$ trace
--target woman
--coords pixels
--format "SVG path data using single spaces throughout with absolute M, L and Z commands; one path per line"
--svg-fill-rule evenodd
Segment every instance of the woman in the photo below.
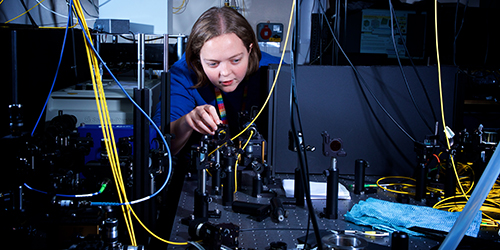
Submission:
M 233 135 L 240 128 L 238 124 L 238 114 L 243 111 L 249 112 L 252 107 L 259 107 L 263 105 L 262 95 L 266 95 L 264 85 L 257 73 L 259 67 L 279 63 L 279 58 L 271 56 L 260 51 L 253 29 L 245 18 L 232 8 L 224 7 L 212 7 L 201 15 L 194 25 L 188 39 L 185 55 L 171 67 L 171 116 L 170 131 L 174 136 L 171 142 L 171 152 L 175 155 L 187 144 L 198 143 L 201 134 L 214 134 L 219 124 L 227 123 Z M 160 113 L 158 105 L 154 119 L 157 124 L 160 119 Z M 192 137 L 193 133 L 199 136 Z

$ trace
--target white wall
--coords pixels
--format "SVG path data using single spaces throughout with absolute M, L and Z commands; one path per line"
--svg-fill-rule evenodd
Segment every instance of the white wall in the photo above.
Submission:
M 155 34 L 162 34 L 167 33 L 167 10 L 166 8 L 167 4 L 165 0 L 149 0 L 145 1 L 129 0 L 112 0 L 100 7 L 100 18 L 105 18 L 128 19 L 132 22 L 147 24 L 151 24 L 155 26 Z M 237 0 L 238 3 L 242 2 L 245 5 L 239 4 L 242 8 L 241 13 L 247 18 L 254 28 L 261 22 L 280 22 L 287 26 L 292 2 L 292 0 L 275 0 L 271 1 L 267 0 Z M 168 33 L 173 34 L 181 34 L 188 35 L 194 22 L 204 11 L 213 6 L 222 6 L 225 0 L 187 0 L 183 9 L 176 13 L 177 9 L 173 9 L 173 21 L 172 30 Z M 170 0 L 173 8 L 182 6 L 183 0 Z M 104 3 L 106 1 L 100 0 Z
M 155 34 L 166 34 L 167 10 L 167 0 L 145 0 L 141 1 L 135 0 L 113 0 L 109 1 L 105 0 L 100 0 L 101 3 L 99 15 L 100 19 L 126 19 L 134 23 L 153 25 Z
M 132 22 L 137 23 L 150 24 L 155 25 L 154 34 L 163 34 L 167 33 L 167 11 L 172 11 L 172 25 L 171 29 L 168 33 L 174 35 L 189 35 L 192 26 L 198 17 L 209 8 L 213 6 L 220 6 L 224 5 L 224 0 L 187 0 L 184 6 L 182 0 L 170 0 L 172 10 L 167 8 L 167 1 L 163 0 L 149 0 L 145 1 L 127 0 L 113 0 L 100 7 L 100 18 L 109 19 L 107 18 L 128 19 Z M 285 32 L 288 27 L 289 18 L 292 5 L 292 0 L 244 0 L 237 0 L 238 5 L 241 9 L 240 11 L 255 29 L 258 23 L 265 22 L 272 22 L 283 23 Z M 183 6 L 181 10 L 175 8 Z M 305 2 L 313 0 L 305 0 Z M 292 44 L 290 40 L 288 44 Z

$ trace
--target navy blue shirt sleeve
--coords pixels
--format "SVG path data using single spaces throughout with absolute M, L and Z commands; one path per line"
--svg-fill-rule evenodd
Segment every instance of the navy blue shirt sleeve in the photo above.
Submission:
M 174 63 L 169 70 L 171 79 L 170 88 L 171 94 L 170 98 L 171 106 L 171 115 L 170 120 L 171 122 L 176 120 L 188 113 L 197 106 L 207 104 L 196 89 L 192 88 L 196 82 L 196 74 L 192 70 L 188 68 L 184 54 L 181 59 Z M 153 119 L 156 124 L 160 126 L 161 118 L 161 103 L 158 103 Z

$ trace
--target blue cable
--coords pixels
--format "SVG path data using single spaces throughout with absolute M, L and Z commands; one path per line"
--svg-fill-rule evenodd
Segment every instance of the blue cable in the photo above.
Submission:
M 170 178 L 172 169 L 172 161 L 170 149 L 165 139 L 162 135 L 162 139 L 166 147 L 168 153 L 169 163 L 169 171 L 166 180 L 160 189 L 153 194 L 144 198 L 139 199 L 131 202 L 125 203 L 99 202 L 91 203 L 91 205 L 98 206 L 104 205 L 113 206 L 118 206 L 131 204 L 135 204 L 149 199 L 155 196 L 160 192 L 161 192 L 168 182 Z M 68 16 L 68 22 L 65 30 L 65 34 L 62 48 L 58 65 L 54 79 L 50 91 L 40 115 L 31 134 L 32 137 L 36 129 L 45 110 L 49 100 L 55 84 L 58 75 L 66 42 L 68 28 L 72 17 L 72 12 L 70 12 Z M 145 116 L 151 123 L 159 134 L 162 134 L 160 130 L 152 120 L 129 95 L 104 62 L 100 56 L 89 41 L 89 44 L 100 61 L 104 66 L 127 97 Z M 96 192 L 96 193 L 84 195 L 73 195 L 55 194 L 56 196 L 65 197 L 77 198 L 78 197 L 88 197 L 96 195 L 102 192 Z M 46 194 L 47 192 L 35 189 L 29 186 L 25 183 L 24 185 L 31 190 Z M 77 15 L 79 21 L 83 31 L 84 29 L 81 20 Z M 89 40 L 87 33 L 83 32 L 88 42 Z M 70 1 L 70 9 L 72 9 L 72 5 L 73 1 Z
M 75 198 L 90 197 L 98 195 L 102 193 L 103 188 L 102 187 L 100 191 L 89 194 L 72 195 L 60 194 L 55 194 L 55 196 L 62 197 Z M 30 187 L 28 184 L 24 183 L 24 187 L 25 186 L 29 189 L 40 193 L 47 194 L 49 193 L 47 192 Z
M 32 131 L 31 136 L 33 136 L 36 129 L 42 117 L 47 105 L 54 88 L 55 85 L 62 60 L 66 43 L 68 30 L 69 28 L 70 22 L 72 18 L 72 12 L 70 11 L 66 28 L 62 47 L 59 60 L 54 79 L 47 98 L 39 117 Z M 97 195 L 101 193 L 101 191 L 90 194 L 79 195 L 75 195 L 55 194 L 55 196 L 64 197 L 76 198 L 83 197 L 89 197 Z M 47 192 L 36 189 L 35 189 L 24 183 L 24 187 L 25 186 L 29 189 L 40 193 L 47 194 L 49 194 Z M 70 1 L 70 4 L 69 9 L 73 9 L 72 8 L 73 1 Z
M 31 136 L 33 136 L 36 129 L 43 115 L 49 100 L 55 84 L 58 74 L 62 60 L 63 55 L 66 42 L 68 29 L 70 24 L 70 20 L 72 19 L 72 12 L 70 11 L 68 18 L 67 26 L 66 27 L 65 32 L 62 49 L 61 50 L 60 57 L 55 76 L 47 98 L 39 117 L 32 131 Z M 70 5 L 69 7 L 71 11 L 72 5 L 72 1 L 70 1 Z
M 169 165 L 169 169 L 167 177 L 161 188 L 151 195 L 137 200 L 125 203 L 107 202 L 91 202 L 90 206 L 115 206 L 130 205 L 138 203 L 149 199 L 155 196 L 160 192 L 161 192 L 168 182 L 170 178 L 172 170 L 172 163 L 171 152 L 167 142 L 164 136 L 161 136 L 168 153 Z M 83 33 L 88 43 L 99 60 L 110 74 L 114 80 L 123 92 L 127 97 L 134 105 L 151 123 L 157 132 L 162 135 L 161 131 L 155 123 L 137 103 L 133 99 L 127 92 L 108 67 L 104 61 L 100 56 L 92 44 L 90 39 L 84 31 Z M 77 14 L 77 18 L 79 19 L 79 23 L 83 31 L 85 30 L 83 26 L 82 21 Z

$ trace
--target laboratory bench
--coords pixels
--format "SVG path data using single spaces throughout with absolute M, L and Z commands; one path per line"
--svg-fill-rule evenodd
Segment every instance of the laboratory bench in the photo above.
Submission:
M 220 218 L 208 218 L 208 224 L 213 225 L 224 225 L 229 224 L 236 225 L 238 230 L 238 249 L 301 249 L 307 235 L 308 242 L 316 242 L 312 224 L 308 224 L 308 216 L 307 201 L 303 207 L 294 205 L 295 199 L 285 197 L 281 185 L 282 181 L 288 179 L 294 179 L 294 174 L 275 174 L 273 184 L 269 184 L 269 189 L 254 198 L 251 191 L 251 185 L 246 187 L 243 181 L 234 197 L 234 201 L 255 204 L 268 204 L 272 196 L 282 196 L 281 200 L 287 216 L 281 222 L 270 216 L 263 218 L 243 213 L 237 213 L 233 211 L 231 206 L 223 206 L 221 195 L 210 195 L 212 200 L 209 204 L 209 212 L 219 211 Z M 344 235 L 355 234 L 357 238 L 361 238 L 365 240 L 363 248 L 354 247 L 338 249 L 366 249 L 370 250 L 385 249 L 391 249 L 391 242 L 392 234 L 378 232 L 375 237 L 369 234 L 376 231 L 372 227 L 358 225 L 345 220 L 344 215 L 356 204 L 370 197 L 391 202 L 401 202 L 416 205 L 426 206 L 426 201 L 416 201 L 411 197 L 407 197 L 383 190 L 379 188 L 367 188 L 363 194 L 354 194 L 352 187 L 354 180 L 352 176 L 341 176 L 338 182 L 346 187 L 350 195 L 350 199 L 338 199 L 338 214 L 337 219 L 322 218 L 321 214 L 326 206 L 326 199 L 311 199 L 314 209 L 319 230 L 322 236 L 327 235 L 333 236 L 335 232 Z M 178 205 L 171 231 L 169 241 L 179 243 L 185 243 L 192 240 L 187 223 L 193 214 L 194 202 L 194 193 L 197 186 L 197 180 L 193 178 L 186 178 L 182 187 Z M 408 242 L 408 249 L 437 249 L 442 241 L 442 235 L 430 233 L 423 237 L 405 235 Z M 488 230 L 481 228 L 478 239 L 484 239 L 498 243 L 499 239 L 498 228 Z M 177 245 L 169 244 L 167 249 L 197 249 L 190 244 Z M 326 178 L 322 175 L 310 175 L 310 182 L 326 182 Z M 366 183 L 375 183 L 379 177 L 367 176 Z M 464 236 L 464 240 L 470 238 Z M 349 244 L 359 244 L 357 243 L 345 243 Z

